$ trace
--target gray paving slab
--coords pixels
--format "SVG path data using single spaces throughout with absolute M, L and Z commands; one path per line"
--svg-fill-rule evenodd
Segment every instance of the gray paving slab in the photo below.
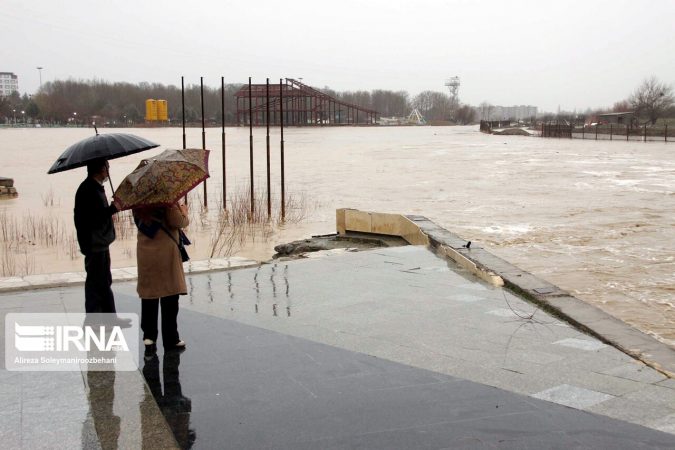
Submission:
M 79 372 L 10 372 L 2 368 L 0 372 L 0 433 L 3 437 L 2 448 L 69 448 L 139 448 L 143 438 L 150 435 L 159 448 L 176 448 L 175 439 L 151 395 L 149 406 L 138 405 L 139 392 L 148 397 L 149 393 L 140 372 L 92 372 L 88 374 Z M 80 288 L 55 288 L 0 295 L 0 304 L 8 297 L 21 304 L 5 310 L 0 318 L 0 334 L 4 343 L 4 315 L 8 312 L 83 312 L 83 294 Z M 91 383 L 95 380 L 113 375 L 112 381 L 107 383 Z M 3 343 L 0 347 L 3 366 L 5 347 Z M 140 428 L 141 424 L 152 425 L 143 432 Z M 118 383 L 113 383 L 116 375 Z
M 647 366 L 639 362 L 631 362 L 631 363 L 609 369 L 602 372 L 601 373 L 630 380 L 649 383 L 657 383 L 669 380 L 666 376 L 660 373 L 647 369 Z
M 534 394 L 533 397 L 578 409 L 586 409 L 615 397 L 608 394 L 565 384 L 563 384 Z
M 668 378 L 664 380 L 657 383 L 658 386 L 666 387 L 671 389 L 675 389 L 675 380 L 670 378 Z

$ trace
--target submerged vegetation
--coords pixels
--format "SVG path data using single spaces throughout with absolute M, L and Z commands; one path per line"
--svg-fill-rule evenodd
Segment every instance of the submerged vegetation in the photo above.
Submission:
M 188 195 L 188 205 L 190 216 L 190 225 L 187 232 L 195 245 L 200 238 L 209 240 L 199 244 L 203 254 L 210 258 L 231 256 L 246 243 L 260 240 L 264 242 L 270 239 L 279 227 L 303 221 L 316 206 L 307 199 L 304 193 L 287 193 L 285 218 L 281 218 L 280 201 L 276 193 L 272 195 L 272 215 L 267 217 L 267 190 L 256 190 L 254 202 L 254 214 L 250 215 L 250 189 L 242 186 L 234 190 L 227 200 L 227 211 L 222 206 L 222 197 L 220 193 L 209 209 L 204 207 L 200 189 L 195 189 Z M 41 269 L 38 264 L 39 252 L 48 251 L 51 257 L 64 258 L 73 261 L 81 257 L 73 223 L 65 222 L 49 209 L 59 202 L 51 189 L 41 196 L 45 207 L 42 213 L 27 212 L 20 216 L 10 214 L 6 211 L 0 211 L 0 277 L 32 275 Z M 131 211 L 123 211 L 113 216 L 118 243 L 135 241 L 137 233 Z M 122 252 L 129 260 L 135 256 L 135 251 L 126 245 Z

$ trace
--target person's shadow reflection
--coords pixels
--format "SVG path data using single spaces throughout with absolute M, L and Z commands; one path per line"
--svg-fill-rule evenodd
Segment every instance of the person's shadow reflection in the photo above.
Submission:
M 97 439 L 100 445 L 103 450 L 118 448 L 118 441 L 120 434 L 120 417 L 114 414 L 113 409 L 115 393 L 115 381 L 116 375 L 114 365 L 99 365 L 97 370 L 88 370 L 86 375 L 88 388 L 89 414 L 93 422 L 94 430 L 96 434 L 95 438 L 88 435 L 83 435 L 83 447 L 86 448 L 91 444 L 90 439 Z M 104 355 L 100 352 L 88 352 L 88 358 L 109 357 L 109 353 Z
M 190 429 L 191 400 L 183 395 L 179 377 L 179 370 L 181 351 L 167 351 L 163 357 L 163 375 L 164 387 L 163 392 L 159 371 L 159 359 L 156 354 L 145 358 L 145 363 L 142 371 L 150 390 L 172 431 L 176 440 L 182 449 L 187 449 L 191 448 L 196 438 L 195 431 Z

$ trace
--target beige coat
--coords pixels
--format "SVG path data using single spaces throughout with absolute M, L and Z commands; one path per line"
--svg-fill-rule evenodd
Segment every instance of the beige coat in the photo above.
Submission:
M 137 291 L 141 299 L 152 299 L 179 294 L 184 295 L 187 291 L 181 256 L 177 245 L 164 230 L 159 229 L 153 238 L 150 238 L 139 230 L 137 237 L 137 254 L 138 276 Z M 165 209 L 163 224 L 165 228 L 169 230 L 178 241 L 178 229 L 185 227 L 190 223 L 185 209 L 175 205 Z

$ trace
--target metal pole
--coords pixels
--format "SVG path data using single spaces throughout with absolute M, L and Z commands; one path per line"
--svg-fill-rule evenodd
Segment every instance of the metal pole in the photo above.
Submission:
M 626 140 L 628 143 L 629 139 L 629 126 L 627 123 L 626 128 Z
M 647 140 L 647 137 L 646 124 L 643 125 L 644 135 L 644 142 L 648 141 Z
M 272 219 L 271 218 L 271 190 L 270 159 L 270 120 L 269 85 L 269 77 L 266 80 L 266 140 L 267 172 L 267 202 L 268 220 Z
M 668 142 L 668 128 L 667 124 L 665 124 L 664 137 L 665 142 Z
M 201 91 L 201 107 L 202 129 L 202 149 L 206 150 L 205 133 L 205 127 L 204 106 L 204 102 L 203 81 L 203 77 L 200 77 Z M 208 181 L 204 180 L 203 185 L 204 203 L 204 207 L 207 207 L 208 202 L 207 191 L 207 182 Z
M 280 99 L 281 117 L 282 117 L 280 129 L 280 134 L 281 138 L 280 143 L 281 167 L 281 217 L 282 221 L 285 221 L 285 172 L 284 165 L 285 167 L 284 158 L 284 132 L 283 109 L 283 79 L 280 79 Z
M 185 121 L 185 108 L 184 87 L 184 78 L 185 77 L 181 76 L 181 89 L 182 111 L 182 129 L 183 133 L 182 135 L 183 149 L 187 148 L 186 147 L 186 142 Z
M 254 201 L 254 180 L 253 157 L 253 129 L 252 106 L 252 88 L 251 77 L 249 77 L 249 105 L 249 124 L 250 134 L 249 138 L 250 148 L 250 195 L 250 220 L 253 221 L 254 214 L 255 210 Z
M 221 136 L 222 146 L 222 181 L 223 209 L 227 211 L 226 196 L 226 144 L 225 121 L 225 106 L 224 77 L 221 77 L 221 120 L 222 132 Z
M 595 134 L 595 138 L 596 142 L 598 138 L 598 128 L 599 124 L 597 123 L 596 122 Z
M 613 124 L 610 123 L 610 141 L 613 140 Z
M 181 76 L 181 90 L 182 112 L 182 139 L 183 149 L 187 148 L 186 147 L 186 142 L 185 119 L 185 109 L 184 86 L 184 78 L 185 77 Z M 188 197 L 187 192 L 184 198 L 184 202 L 187 206 L 188 202 Z

